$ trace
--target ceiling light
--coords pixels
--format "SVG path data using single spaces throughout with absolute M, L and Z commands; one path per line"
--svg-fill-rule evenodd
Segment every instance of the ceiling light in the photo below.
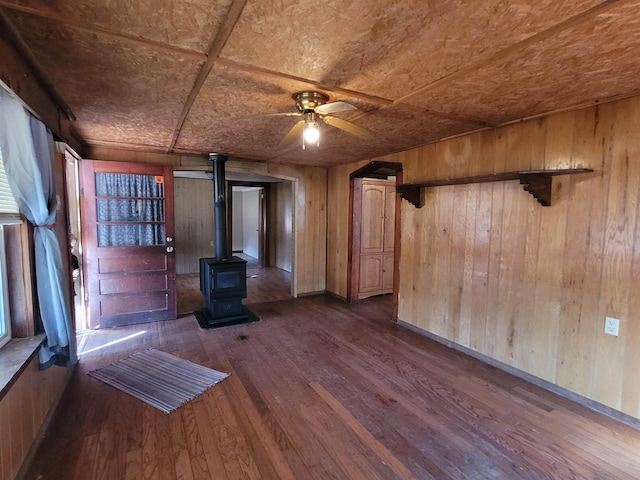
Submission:
M 305 115 L 303 135 L 303 149 L 305 149 L 307 144 L 319 146 L 320 133 L 316 115 L 314 112 L 306 112 Z
M 311 144 L 318 144 L 319 140 L 320 134 L 317 122 L 312 122 L 314 123 L 309 123 L 305 124 L 304 133 L 303 132 L 305 142 Z

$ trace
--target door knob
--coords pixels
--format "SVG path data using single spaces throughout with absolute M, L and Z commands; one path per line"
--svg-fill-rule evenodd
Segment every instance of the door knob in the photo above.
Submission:
M 167 245 L 166 250 L 168 253 L 172 253 L 174 251 L 174 247 L 172 246 L 168 246 Z

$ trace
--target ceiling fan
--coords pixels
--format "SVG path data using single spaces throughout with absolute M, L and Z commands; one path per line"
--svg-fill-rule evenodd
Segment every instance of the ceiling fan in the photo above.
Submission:
M 366 140 L 373 138 L 372 132 L 353 123 L 330 115 L 334 113 L 358 109 L 353 105 L 342 101 L 328 102 L 329 96 L 323 93 L 315 91 L 301 91 L 292 95 L 298 110 L 296 113 L 275 114 L 275 115 L 298 116 L 304 117 L 292 127 L 280 143 L 281 146 L 288 146 L 294 143 L 302 136 L 302 145 L 304 150 L 307 144 L 319 146 L 320 134 L 317 120 L 322 120 L 328 125 L 342 130 Z

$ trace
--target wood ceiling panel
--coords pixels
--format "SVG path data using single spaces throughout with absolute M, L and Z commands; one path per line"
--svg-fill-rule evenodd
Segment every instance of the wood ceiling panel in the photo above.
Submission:
M 492 125 L 587 104 L 604 99 L 640 93 L 640 64 L 635 55 L 640 41 L 640 0 L 574 0 L 570 1 L 488 0 L 481 2 L 434 0 L 288 0 L 186 0 L 86 0 L 0 0 L 0 20 L 19 33 L 37 61 L 31 64 L 37 74 L 39 62 L 53 98 L 61 98 L 77 117 L 73 126 L 87 143 L 155 151 L 172 150 L 197 154 L 215 151 L 241 158 L 324 165 L 377 157 Z M 257 116 L 271 113 L 296 112 L 291 94 L 301 90 L 319 90 L 357 106 L 359 110 L 335 115 L 372 130 L 375 138 L 366 142 L 326 125 L 320 148 L 303 151 L 298 145 L 283 151 L 279 142 L 299 118 Z
M 638 60 L 640 39 L 640 1 L 628 2 L 590 20 L 563 31 L 554 36 L 459 78 L 428 88 L 419 96 L 406 100 L 416 106 L 446 112 L 452 115 L 463 115 L 480 119 L 495 125 L 556 110 L 586 105 L 612 98 L 640 93 L 640 64 Z
M 272 160 L 284 163 L 299 163 L 329 166 L 382 156 L 432 142 L 445 137 L 470 130 L 469 124 L 464 124 L 423 113 L 393 107 L 378 111 L 372 112 L 353 121 L 359 125 L 375 133 L 375 138 L 367 141 L 333 128 L 323 126 L 320 147 L 303 150 L 300 144 L 277 154 Z
M 12 1 L 0 1 L 0 4 L 10 9 L 40 15 L 64 22 L 69 22 L 85 28 L 99 28 L 181 48 L 193 50 L 202 53 L 206 53 L 227 12 L 232 0 L 191 0 L 187 2 L 171 0 L 138 0 L 133 2 L 129 0 L 67 0 L 63 1 L 37 0 L 28 0 Z
M 299 117 L 271 116 L 264 115 L 283 113 L 297 113 L 292 94 L 302 90 L 314 89 L 313 85 L 307 83 L 284 78 L 267 77 L 254 73 L 235 70 L 224 66 L 215 65 L 190 110 L 176 144 L 176 149 L 184 151 L 212 151 L 251 158 L 269 159 L 280 153 L 279 143 L 292 126 L 302 118 Z M 357 111 L 339 113 L 339 117 L 348 120 L 368 111 L 374 110 L 378 106 L 344 95 L 331 95 L 330 101 L 345 101 L 357 107 Z M 255 144 L 260 144 L 259 152 L 255 152 Z
M 469 62 L 476 62 L 600 3 L 596 0 L 562 2 L 543 0 L 533 3 L 527 0 L 490 0 L 482 2 L 468 2 L 441 0 L 426 2 L 419 0 L 392 2 L 385 0 L 326 1 L 304 0 L 284 3 L 279 1 L 249 0 L 237 25 L 221 55 L 230 60 L 391 99 L 399 98 L 456 70 Z
M 21 29 L 24 38 L 47 74 L 77 117 L 76 128 L 84 138 L 91 141 L 133 143 L 154 146 L 168 146 L 183 104 L 202 62 L 152 46 L 136 45 L 135 49 L 125 40 L 100 35 L 59 25 L 50 20 L 21 14 L 12 14 L 12 20 Z
M 281 140 L 300 117 L 266 116 L 272 113 L 296 112 L 290 93 L 311 87 L 306 83 L 285 79 L 266 79 L 259 75 L 216 66 L 202 88 L 188 115 L 176 144 L 176 150 L 184 152 L 219 152 L 235 157 L 294 163 L 310 163 L 325 165 L 368 158 L 404 149 L 476 127 L 442 118 L 401 106 L 397 106 L 380 109 L 376 105 L 343 95 L 333 96 L 330 101 L 340 100 L 348 102 L 358 107 L 357 111 L 340 113 L 335 115 L 371 130 L 375 135 L 373 140 L 366 141 L 321 123 L 322 139 L 320 148 L 309 148 L 303 152 L 300 143 L 285 150 L 280 145 Z

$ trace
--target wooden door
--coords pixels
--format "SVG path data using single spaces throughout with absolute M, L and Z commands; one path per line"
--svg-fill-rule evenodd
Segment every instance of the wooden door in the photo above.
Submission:
M 371 184 L 368 180 L 364 180 L 362 187 L 362 211 L 361 234 L 361 254 L 373 253 L 375 254 L 383 252 L 384 247 L 385 233 L 384 229 L 385 201 L 385 186 L 378 183 Z
M 82 176 L 81 196 L 86 293 L 89 317 L 88 328 L 100 328 L 172 319 L 176 317 L 174 230 L 173 211 L 173 175 L 171 167 L 157 165 L 83 160 L 81 164 Z
M 395 235 L 395 187 L 392 181 L 388 181 L 364 179 L 362 183 L 362 214 L 360 238 L 359 279 L 358 298 L 364 298 L 375 295 L 393 292 L 394 239 Z

